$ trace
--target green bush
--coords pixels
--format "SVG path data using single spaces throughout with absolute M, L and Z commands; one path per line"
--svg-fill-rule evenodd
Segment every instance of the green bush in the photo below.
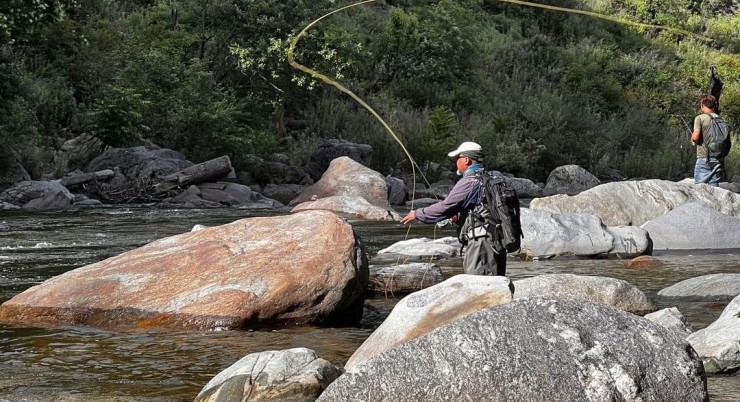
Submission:
M 127 147 L 141 144 L 144 140 L 143 132 L 149 128 L 143 125 L 143 117 L 146 110 L 152 103 L 145 98 L 133 88 L 113 86 L 106 91 L 104 95 L 92 108 L 87 115 L 83 124 L 88 131 L 92 133 L 105 144 L 114 147 Z

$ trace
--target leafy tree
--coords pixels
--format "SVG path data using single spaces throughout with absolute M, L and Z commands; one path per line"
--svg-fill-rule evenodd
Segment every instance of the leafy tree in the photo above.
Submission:
M 630 175 L 673 178 L 691 170 L 692 156 L 686 140 L 685 123 L 696 114 L 696 99 L 706 90 L 708 66 L 716 65 L 725 82 L 722 113 L 732 127 L 740 125 L 740 41 L 735 34 L 740 16 L 730 0 L 617 0 L 568 0 L 557 5 L 601 12 L 628 20 L 687 30 L 711 39 L 657 29 L 644 29 L 585 16 L 486 0 L 380 1 L 336 14 L 320 22 L 301 42 L 296 57 L 303 64 L 339 80 L 373 105 L 402 137 L 417 160 L 443 160 L 445 149 L 466 138 L 481 142 L 491 157 L 490 166 L 535 179 L 544 179 L 553 167 L 574 162 L 597 172 L 618 169 Z M 371 144 L 375 150 L 370 166 L 385 173 L 396 170 L 405 159 L 403 152 L 368 113 L 341 93 L 288 66 L 285 51 L 293 36 L 307 23 L 340 6 L 331 0 L 306 1 L 150 0 L 6 0 L 0 6 L 0 153 L 38 159 L 65 139 L 92 131 L 111 145 L 133 145 L 149 141 L 180 150 L 195 162 L 223 154 L 287 152 L 301 162 L 323 138 L 337 137 Z M 740 165 L 730 160 L 728 170 Z
M 0 45 L 13 44 L 17 42 L 24 42 L 27 36 L 46 24 L 64 18 L 67 9 L 77 6 L 76 0 L 5 0 L 0 3 Z
M 29 75 L 22 63 L 17 60 L 15 54 L 7 47 L 0 47 L 0 117 L 0 168 L 0 177 L 6 172 L 12 162 L 28 153 L 29 149 L 39 145 L 42 126 L 27 99 L 29 91 Z

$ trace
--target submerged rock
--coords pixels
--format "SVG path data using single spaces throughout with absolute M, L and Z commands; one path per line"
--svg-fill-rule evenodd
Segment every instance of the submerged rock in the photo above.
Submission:
M 658 296 L 669 299 L 675 299 L 689 301 L 728 301 L 740 294 L 740 274 L 721 273 L 719 274 L 713 274 L 690 278 L 660 290 Z
M 657 258 L 646 255 L 642 255 L 644 256 L 639 256 L 630 260 L 625 263 L 625 268 L 632 269 L 655 268 L 660 267 L 664 265 L 662 261 Z

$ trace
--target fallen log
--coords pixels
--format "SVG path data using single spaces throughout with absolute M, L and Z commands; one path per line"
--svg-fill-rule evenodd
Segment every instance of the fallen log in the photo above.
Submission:
M 98 171 L 90 173 L 85 173 L 75 174 L 70 176 L 64 177 L 60 180 L 61 184 L 68 188 L 77 185 L 87 183 L 94 180 L 104 180 L 109 179 L 115 175 L 114 171 L 109 169 Z
M 183 187 L 208 181 L 214 181 L 230 174 L 233 170 L 230 160 L 228 156 L 222 156 L 211 160 L 197 164 L 166 176 L 162 177 L 158 183 L 153 186 L 153 190 L 155 194 L 163 193 L 178 187 Z
M 440 283 L 444 280 L 442 274 L 441 269 L 438 265 L 430 263 L 410 263 L 391 266 L 370 266 L 370 271 L 368 289 L 369 293 L 390 295 L 399 294 L 408 294 Z

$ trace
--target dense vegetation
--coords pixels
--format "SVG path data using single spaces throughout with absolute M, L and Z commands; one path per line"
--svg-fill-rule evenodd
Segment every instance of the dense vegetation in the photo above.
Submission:
M 561 0 L 550 4 L 615 16 L 621 19 L 681 29 L 698 35 L 667 29 L 642 28 L 584 15 L 547 10 L 491 0 L 387 1 L 353 8 L 322 21 L 299 45 L 296 57 L 303 64 L 334 77 L 365 99 L 392 125 L 417 161 L 444 161 L 444 152 L 463 139 L 474 139 L 489 150 L 491 165 L 520 176 L 543 180 L 554 166 L 576 163 L 600 175 L 616 169 L 626 176 L 674 179 L 693 170 L 693 148 L 688 144 L 689 127 L 698 111 L 698 95 L 708 91 L 708 68 L 716 65 L 725 83 L 721 102 L 724 116 L 736 133 L 740 130 L 740 9 L 733 0 Z M 343 94 L 288 66 L 285 55 L 291 38 L 310 21 L 349 2 L 328 0 L 4 0 L 0 5 L 0 172 L 17 156 L 33 176 L 59 174 L 49 170 L 52 152 L 65 140 L 90 132 L 112 147 L 152 143 L 179 150 L 195 163 L 227 153 L 238 168 L 242 154 L 284 152 L 299 166 L 324 138 L 341 138 L 374 146 L 372 167 L 385 174 L 408 166 L 401 148 L 365 110 Z M 729 174 L 740 174 L 740 145 L 729 159 Z

